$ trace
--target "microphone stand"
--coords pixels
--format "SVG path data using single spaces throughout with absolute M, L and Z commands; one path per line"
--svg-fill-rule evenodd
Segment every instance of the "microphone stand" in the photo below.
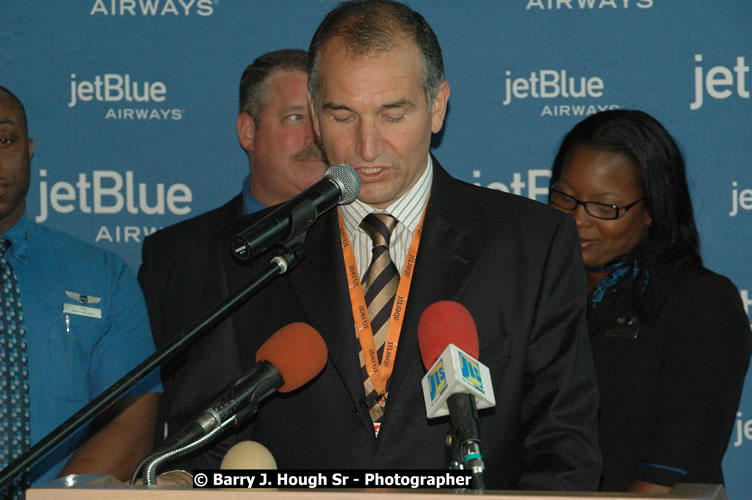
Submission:
M 131 484 L 134 484 L 137 474 L 141 467 L 144 467 L 144 485 L 152 486 L 157 484 L 157 469 L 162 463 L 190 453 L 202 447 L 229 428 L 237 424 L 237 416 L 231 416 L 204 436 L 198 438 L 182 446 L 161 448 L 153 452 L 142 460 L 136 468 L 131 479 Z
M 485 490 L 484 479 L 485 467 L 480 450 L 479 429 L 479 422 L 476 405 L 472 396 L 465 394 L 454 394 L 447 399 L 447 404 L 449 408 L 450 424 L 450 429 L 446 444 L 447 458 L 451 452 L 459 462 L 461 469 L 470 469 L 472 473 L 472 488 L 480 492 Z M 465 398 L 469 398 L 469 404 L 465 404 Z M 450 468 L 453 462 L 449 462 Z
M 263 365 L 256 364 L 252 371 L 230 385 L 229 389 L 192 423 L 188 425 L 178 432 L 176 437 L 168 436 L 167 441 L 148 455 L 137 465 L 132 474 L 130 483 L 135 484 L 142 466 L 144 470 L 144 485 L 156 485 L 156 469 L 163 463 L 188 454 L 203 447 L 232 427 L 239 427 L 249 420 L 257 411 L 261 400 L 270 393 L 269 389 L 275 389 L 284 383 L 281 375 L 273 368 L 277 375 L 259 384 L 259 379 L 268 376 L 260 373 L 266 371 L 259 366 L 273 366 L 264 360 Z M 233 407 L 232 399 L 237 397 L 246 400 L 246 403 L 229 412 L 224 411 Z M 243 383 L 254 380 L 252 392 L 248 392 L 243 389 Z
M 459 470 L 464 469 L 464 464 L 460 457 L 460 452 L 458 442 L 451 429 L 447 431 L 445 439 L 445 459 L 446 467 L 450 470 Z
M 271 260 L 270 264 L 260 272 L 248 283 L 205 314 L 187 330 L 181 333 L 169 344 L 147 358 L 104 391 L 76 413 L 15 459 L 0 472 L 0 490 L 40 458 L 151 372 L 155 368 L 180 351 L 195 337 L 205 333 L 219 324 L 247 300 L 275 278 L 293 268 L 305 255 L 304 243 L 308 227 L 303 232 L 285 242 L 282 248 Z M 306 221 L 309 226 L 315 223 L 315 219 Z

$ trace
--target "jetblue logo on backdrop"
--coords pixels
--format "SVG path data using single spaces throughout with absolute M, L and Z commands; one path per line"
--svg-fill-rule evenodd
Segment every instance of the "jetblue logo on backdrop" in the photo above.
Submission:
M 101 102 L 141 102 L 145 103 L 154 102 L 160 103 L 166 100 L 167 86 L 161 81 L 152 82 L 146 81 L 140 82 L 131 78 L 130 74 L 123 75 L 110 73 L 95 76 L 92 80 L 77 81 L 77 75 L 71 74 L 69 107 L 73 108 L 80 102 L 96 101 Z
M 653 8 L 654 0 L 528 0 L 526 10 L 535 9 L 545 10 L 580 9 L 604 9 L 608 8 L 619 9 L 627 9 L 631 7 L 635 7 L 644 9 Z
M 750 296 L 749 290 L 744 289 L 740 289 L 740 294 L 742 302 L 748 316 L 748 318 L 750 314 L 750 310 L 752 307 L 752 299 Z M 752 322 L 750 326 L 752 329 Z
M 205 17 L 213 15 L 214 11 L 215 0 L 95 0 L 90 11 L 89 15 L 122 16 L 187 16 L 196 15 Z
M 531 169 L 527 171 L 526 181 L 523 181 L 523 177 L 522 172 L 516 172 L 512 174 L 512 181 L 507 183 L 499 181 L 486 181 L 481 182 L 483 175 L 481 170 L 473 170 L 472 176 L 475 181 L 475 185 L 527 197 L 531 199 L 547 203 L 548 187 L 551 175 L 550 169 Z
M 570 75 L 567 70 L 542 69 L 537 71 L 530 72 L 528 76 L 514 76 L 510 70 L 505 71 L 505 81 L 503 106 L 509 106 L 515 100 L 525 100 L 529 99 L 546 101 L 567 99 L 577 101 L 572 104 L 545 104 L 540 113 L 541 116 L 585 116 L 609 109 L 617 109 L 622 106 L 611 104 L 593 104 L 582 101 L 602 98 L 605 93 L 605 84 L 603 79 L 597 76 Z
M 731 211 L 729 212 L 729 216 L 734 217 L 741 211 L 752 211 L 752 188 L 739 188 L 737 180 L 732 182 L 731 199 Z
M 742 412 L 736 412 L 737 419 L 734 427 L 734 431 L 732 435 L 731 442 L 734 447 L 739 447 L 743 444 L 745 440 L 752 440 L 752 419 L 743 420 Z
M 125 105 L 121 107 L 109 107 L 105 113 L 105 119 L 126 120 L 181 120 L 185 110 L 165 107 L 147 107 L 145 106 L 164 103 L 167 98 L 167 86 L 164 82 L 158 81 L 139 80 L 129 74 L 108 73 L 97 75 L 90 79 L 79 79 L 76 73 L 72 73 L 70 83 L 70 94 L 68 108 L 74 108 L 80 105 L 93 102 Z
M 694 70 L 694 100 L 690 105 L 690 109 L 694 111 L 699 109 L 703 106 L 706 94 L 711 99 L 721 100 L 735 97 L 746 99 L 750 99 L 749 80 L 750 66 L 746 64 L 745 57 L 741 56 L 737 57 L 734 66 L 717 65 L 704 69 L 703 64 L 703 54 L 695 54 L 694 59 L 697 64 Z
M 112 170 L 97 170 L 79 173 L 77 182 L 57 181 L 48 186 L 47 170 L 41 168 L 40 173 L 41 180 L 39 188 L 40 198 L 39 214 L 35 218 L 36 223 L 44 223 L 51 213 L 69 214 L 77 211 L 82 214 L 112 215 L 125 213 L 142 216 L 171 214 L 178 215 L 186 215 L 191 212 L 192 190 L 184 184 L 179 183 L 168 186 L 162 183 L 150 185 L 142 182 L 136 183 L 133 171 L 123 173 Z M 153 227 L 119 226 L 100 226 L 94 241 L 125 242 L 131 241 L 139 242 L 141 236 L 145 236 L 158 229 Z

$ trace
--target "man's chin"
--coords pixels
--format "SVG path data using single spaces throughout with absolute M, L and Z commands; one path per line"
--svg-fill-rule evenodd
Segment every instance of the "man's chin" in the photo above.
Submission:
M 361 189 L 358 198 L 361 202 L 365 203 L 373 207 L 381 209 L 385 208 L 391 204 L 394 200 L 387 195 L 382 192 L 375 192 L 368 190 L 366 185 L 361 187 Z

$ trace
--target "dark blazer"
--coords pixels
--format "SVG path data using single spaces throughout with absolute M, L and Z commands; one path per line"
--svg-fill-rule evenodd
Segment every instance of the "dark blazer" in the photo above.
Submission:
M 379 436 L 376 440 L 365 403 L 357 354 L 358 350 L 347 287 L 335 210 L 323 215 L 307 235 L 305 260 L 251 299 L 192 350 L 191 359 L 175 409 L 193 417 L 229 383 L 243 375 L 253 364 L 256 351 L 273 332 L 294 321 L 307 322 L 320 332 L 329 347 L 328 364 L 316 379 L 295 392 L 270 396 L 250 423 L 216 447 L 196 465 L 216 467 L 226 447 L 241 439 L 257 440 L 269 448 L 281 469 L 332 468 L 408 469 L 415 468 L 444 469 L 444 440 L 448 427 L 448 418 L 427 420 L 420 382 L 425 373 L 420 358 L 416 334 L 419 317 L 427 306 L 444 298 L 465 304 L 478 324 L 480 360 L 490 368 L 497 407 L 481 411 L 482 454 L 487 468 L 486 487 L 494 489 L 597 489 L 601 458 L 597 446 L 597 387 L 587 335 L 584 274 L 577 234 L 571 217 L 525 198 L 473 186 L 450 177 L 434 158 L 434 178 L 386 408 Z M 230 258 L 229 244 L 236 229 L 249 223 L 246 218 L 226 231 L 217 246 L 216 268 L 210 272 L 206 296 L 223 297 L 250 279 L 269 259 L 262 259 L 245 268 Z
M 157 349 L 164 347 L 177 334 L 188 328 L 208 307 L 201 300 L 206 278 L 208 257 L 216 236 L 225 225 L 242 215 L 242 196 L 238 195 L 223 206 L 200 215 L 160 230 L 145 238 L 142 248 L 142 263 L 138 273 L 138 279 L 146 300 L 153 337 Z M 182 379 L 182 367 L 187 359 L 187 352 L 178 355 L 160 368 L 164 391 L 160 399 L 159 421 L 161 426 Z M 158 428 L 157 441 L 161 440 L 162 429 Z
M 591 341 L 601 397 L 599 440 L 604 462 L 601 490 L 622 491 L 636 480 L 672 486 L 677 483 L 723 483 L 722 460 L 733 430 L 752 347 L 749 322 L 738 291 L 730 280 L 705 268 L 699 262 L 675 261 L 656 263 L 641 259 L 642 272 L 635 278 L 630 271 L 618 282 L 607 289 L 600 303 L 588 310 Z

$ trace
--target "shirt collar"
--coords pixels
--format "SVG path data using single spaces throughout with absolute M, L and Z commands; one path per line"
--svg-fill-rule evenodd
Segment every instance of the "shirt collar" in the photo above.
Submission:
M 247 215 L 261 210 L 266 207 L 260 202 L 251 194 L 250 189 L 250 175 L 248 175 L 243 179 L 242 192 L 242 215 Z
M 416 230 L 431 190 L 433 166 L 431 156 L 429 153 L 425 169 L 414 185 L 404 194 L 385 209 L 377 209 L 357 199 L 353 203 L 339 207 L 345 226 L 350 237 L 359 229 L 360 223 L 365 216 L 372 212 L 381 213 L 387 213 L 392 215 L 412 233 Z
M 18 222 L 4 233 L 0 235 L 0 239 L 9 239 L 12 244 L 8 250 L 9 256 L 13 256 L 21 262 L 25 262 L 30 230 L 32 228 L 32 224 L 26 216 L 25 213 Z

